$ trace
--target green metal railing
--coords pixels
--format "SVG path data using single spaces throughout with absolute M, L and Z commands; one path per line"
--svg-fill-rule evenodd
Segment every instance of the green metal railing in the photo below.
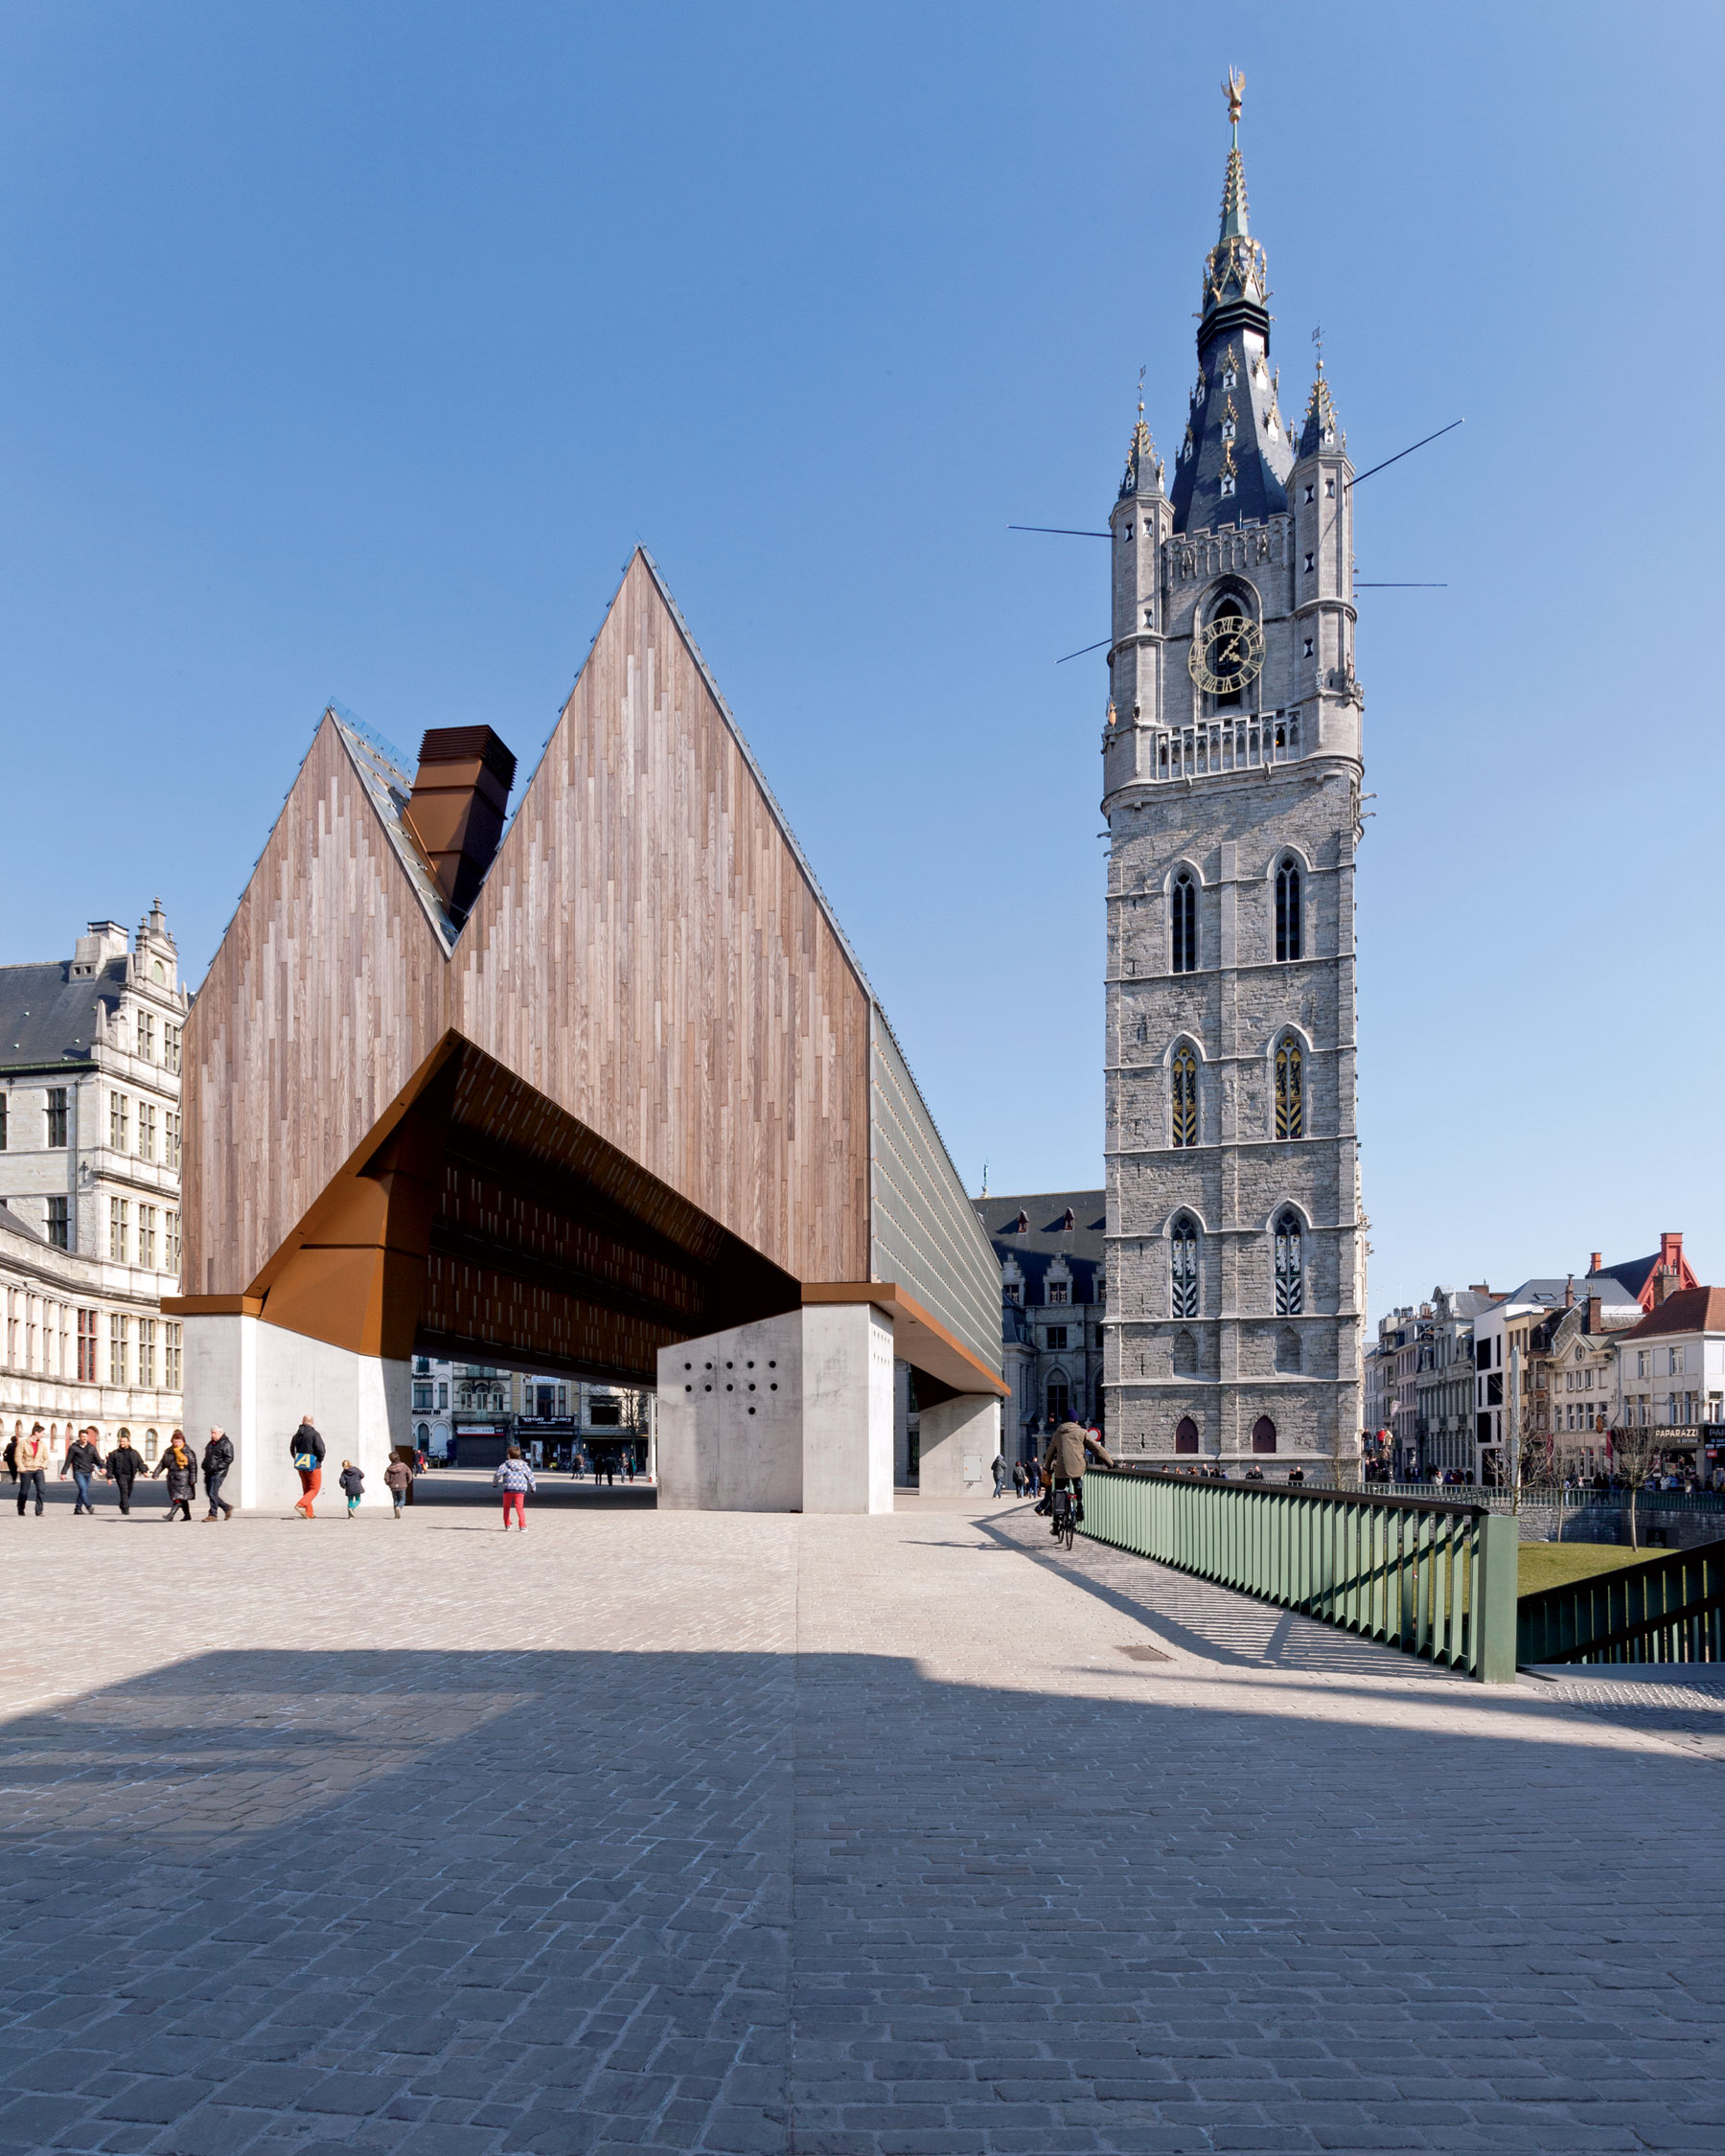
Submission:
M 1477 1504 L 1287 1486 L 1207 1481 L 1157 1470 L 1097 1469 L 1084 1478 L 1084 1534 L 1489 1682 L 1509 1682 L 1515 1675 L 1518 1534 L 1515 1522 Z
M 1625 1490 L 1562 1489 L 1530 1483 L 1524 1484 L 1518 1502 L 1523 1508 L 1537 1506 L 1573 1516 L 1598 1508 L 1629 1510 L 1630 1493 Z M 1388 1495 L 1458 1499 L 1501 1512 L 1515 1509 L 1518 1500 L 1512 1490 L 1488 1486 L 1398 1483 L 1366 1485 L 1367 1490 Z M 1690 1493 L 1642 1490 L 1634 1494 L 1637 1514 L 1647 1518 L 1661 1513 L 1725 1515 L 1725 1496 L 1712 1492 Z
M 1518 1659 L 1523 1664 L 1579 1663 L 1719 1663 L 1725 1660 L 1725 1539 L 1684 1550 L 1657 1554 L 1644 1561 L 1522 1597 L 1518 1613 Z

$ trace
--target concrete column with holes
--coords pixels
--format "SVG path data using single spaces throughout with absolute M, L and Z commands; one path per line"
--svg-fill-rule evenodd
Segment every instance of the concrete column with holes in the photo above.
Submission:
M 657 1446 L 660 1505 L 680 1509 L 869 1513 L 892 1510 L 894 1406 L 892 1320 L 870 1303 L 818 1304 L 662 1349 L 658 1357 Z

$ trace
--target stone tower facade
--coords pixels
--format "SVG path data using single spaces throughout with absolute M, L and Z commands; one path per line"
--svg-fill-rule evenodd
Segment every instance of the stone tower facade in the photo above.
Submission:
M 1196 379 L 1169 489 L 1140 409 L 1112 521 L 1111 700 L 1103 742 L 1104 811 L 1109 826 L 1107 1001 L 1108 1441 L 1127 1456 L 1193 1455 L 1278 1475 L 1290 1464 L 1350 1476 L 1359 1457 L 1365 1279 L 1356 1136 L 1354 862 L 1360 825 L 1363 696 L 1354 667 L 1350 466 L 1322 361 L 1299 429 L 1284 421 L 1271 366 L 1264 250 L 1250 233 L 1235 95 L 1219 239 L 1205 263 Z

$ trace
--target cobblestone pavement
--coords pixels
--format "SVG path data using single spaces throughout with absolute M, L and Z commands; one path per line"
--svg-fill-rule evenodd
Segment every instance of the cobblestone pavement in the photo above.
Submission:
M 909 1504 L 878 1521 L 661 1514 L 634 1507 L 540 1507 L 524 1538 L 448 1500 L 390 1515 L 162 1529 L 158 1514 L 0 1518 L 8 1541 L 0 2049 L 0 2156 L 47 2149 L 271 2156 L 321 2143 L 429 2156 L 543 2156 L 642 2148 L 849 2156 L 1071 2151 L 1717 2149 L 1725 2141 L 1718 2048 L 1724 1937 L 1716 1767 L 1617 1711 L 1523 1686 L 1488 1690 L 1111 1550 L 1057 1555 L 1025 1507 Z
M 1557 1683 L 1550 1686 L 1554 1697 L 1564 1704 L 1578 1707 L 1624 1728 L 1641 1731 L 1700 1757 L 1725 1762 L 1725 1673 L 1714 1675 L 1710 1664 L 1699 1681 L 1662 1682 L 1642 1680 L 1613 1683 L 1609 1677 Z

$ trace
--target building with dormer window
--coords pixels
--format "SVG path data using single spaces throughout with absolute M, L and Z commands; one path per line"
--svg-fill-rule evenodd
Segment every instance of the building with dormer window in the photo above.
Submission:
M 6 1214 L 0 1244 L 0 1411 L 9 1436 L 15 1423 L 44 1422 L 60 1454 L 68 1428 L 94 1422 L 108 1442 L 123 1422 L 149 1456 L 150 1432 L 163 1443 L 181 1413 L 181 1326 L 161 1314 L 161 1298 L 178 1288 L 180 1265 L 180 1037 L 189 999 L 180 984 L 174 942 L 158 900 L 130 937 L 117 921 L 93 920 L 69 959 L 0 967 L 0 1201 Z
M 1104 1191 L 978 1198 L 975 1208 L 1000 1265 L 1004 1376 L 1011 1389 L 1002 1407 L 1002 1453 L 1008 1460 L 1036 1456 L 1045 1432 L 1069 1417 L 1098 1426 L 1104 1421 L 1102 1325 L 1106 1303 Z

